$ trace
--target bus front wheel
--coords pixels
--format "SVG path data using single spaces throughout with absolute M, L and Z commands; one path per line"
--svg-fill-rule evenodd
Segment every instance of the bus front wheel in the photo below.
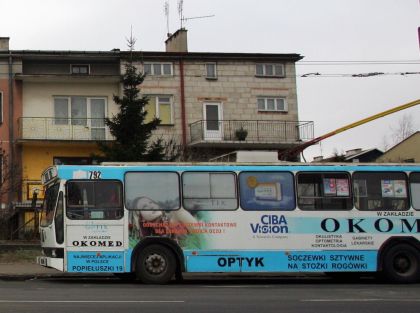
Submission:
M 383 271 L 386 278 L 394 282 L 403 283 L 412 283 L 418 281 L 420 277 L 420 255 L 419 251 L 412 246 L 408 244 L 397 244 L 389 249 L 385 254 L 383 258 Z
M 138 279 L 144 283 L 149 284 L 164 284 L 171 280 L 175 272 L 176 268 L 176 262 L 175 257 L 172 251 L 168 248 L 162 245 L 153 244 L 145 247 L 139 254 L 136 265 L 136 271 Z

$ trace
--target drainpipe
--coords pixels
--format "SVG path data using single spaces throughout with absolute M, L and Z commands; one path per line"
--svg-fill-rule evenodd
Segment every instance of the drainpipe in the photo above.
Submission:
M 181 110 L 182 130 L 182 143 L 183 149 L 185 149 L 187 144 L 187 124 L 186 120 L 185 99 L 185 93 L 184 72 L 184 63 L 182 57 L 179 59 L 180 71 L 180 82 L 181 102 Z
M 9 185 L 8 198 L 9 203 L 11 203 L 14 194 L 15 178 L 14 157 L 14 120 L 13 97 L 13 63 L 12 52 L 9 50 L 8 68 L 9 72 L 8 79 L 9 95 L 8 99 L 9 111 L 9 121 L 8 125 L 9 129 L 9 151 L 8 162 L 10 177 Z

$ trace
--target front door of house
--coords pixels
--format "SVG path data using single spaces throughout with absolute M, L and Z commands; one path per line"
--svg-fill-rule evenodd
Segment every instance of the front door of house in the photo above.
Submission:
M 204 140 L 221 140 L 223 136 L 222 110 L 222 103 L 215 103 L 203 103 L 204 129 Z

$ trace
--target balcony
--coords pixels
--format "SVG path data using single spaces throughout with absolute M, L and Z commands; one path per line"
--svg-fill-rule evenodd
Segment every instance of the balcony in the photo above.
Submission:
M 18 136 L 19 140 L 41 140 L 64 141 L 100 141 L 113 140 L 108 128 L 105 124 L 103 118 L 62 118 L 40 117 L 23 117 L 18 120 L 19 126 L 19 132 Z
M 221 120 L 217 121 L 207 120 L 200 120 L 190 124 L 190 146 L 199 147 L 206 147 L 258 149 L 275 149 L 292 147 L 306 141 L 313 139 L 314 133 L 314 125 L 312 121 L 273 121 L 251 120 Z M 246 136 L 242 136 L 246 133 Z

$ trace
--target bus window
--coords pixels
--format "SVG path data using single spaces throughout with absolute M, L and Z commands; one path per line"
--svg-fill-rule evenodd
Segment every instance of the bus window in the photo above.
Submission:
M 178 210 L 180 207 L 179 177 L 177 173 L 171 172 L 130 172 L 125 175 L 125 195 L 126 207 L 130 210 L 155 211 L 163 211 Z
M 122 187 L 120 181 L 110 181 L 102 180 L 100 181 L 69 181 L 67 184 L 67 216 L 71 219 L 119 219 L 123 216 L 122 195 Z
M 185 209 L 190 210 L 237 210 L 238 204 L 236 189 L 236 177 L 234 173 L 208 172 L 184 172 L 182 176 L 183 190 L 183 204 Z
M 417 210 L 420 210 L 420 173 L 418 172 L 414 173 L 414 172 L 410 174 L 410 189 L 412 204 L 413 208 Z
M 54 219 L 55 223 L 55 227 L 56 239 L 57 243 L 62 244 L 64 241 L 64 214 L 63 216 L 64 209 L 63 196 L 63 192 L 60 192 L 59 197 L 59 199 L 57 204 L 57 208 Z
M 40 225 L 43 227 L 48 226 L 52 223 L 54 216 L 54 211 L 57 200 L 58 193 L 59 189 L 59 184 L 52 185 L 54 186 L 48 188 L 45 193 L 44 200 L 41 213 L 41 218 Z
M 297 173 L 297 191 L 298 207 L 303 210 L 348 210 L 352 209 L 352 202 L 350 194 L 350 182 L 348 173 L 334 173 L 327 172 L 323 173 Z
M 353 180 L 354 200 L 356 208 L 360 210 L 408 210 L 409 206 L 408 200 L 407 183 L 407 178 L 405 173 L 399 172 L 355 172 L 353 175 Z
M 239 174 L 240 196 L 240 201 L 242 209 L 247 210 L 295 210 L 295 198 L 293 174 L 288 172 L 243 172 Z

